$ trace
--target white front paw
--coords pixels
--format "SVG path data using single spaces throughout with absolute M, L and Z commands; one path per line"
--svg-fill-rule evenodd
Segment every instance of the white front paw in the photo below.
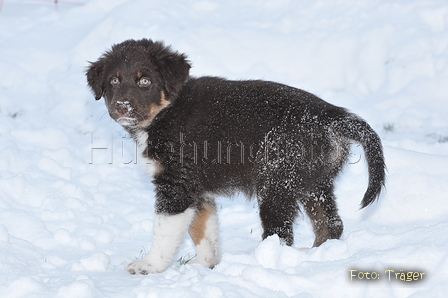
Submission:
M 146 275 L 155 273 L 159 273 L 163 271 L 164 270 L 159 270 L 149 262 L 145 260 L 136 260 L 131 263 L 126 267 L 126 271 L 131 274 L 135 275 L 136 274 Z

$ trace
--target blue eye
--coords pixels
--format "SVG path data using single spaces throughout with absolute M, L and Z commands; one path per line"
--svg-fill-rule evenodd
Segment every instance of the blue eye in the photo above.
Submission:
M 145 77 L 142 77 L 139 81 L 138 86 L 141 87 L 146 87 L 150 85 L 151 84 L 151 80 L 150 82 L 149 78 Z
M 110 82 L 112 84 L 110 85 L 116 86 L 120 84 L 120 80 L 116 77 L 113 77 Z

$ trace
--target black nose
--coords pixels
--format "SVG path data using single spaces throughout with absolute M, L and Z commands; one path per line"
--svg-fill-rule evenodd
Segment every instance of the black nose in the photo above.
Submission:
M 120 114 L 120 116 L 129 116 L 131 110 L 130 103 L 127 101 L 123 102 L 119 101 L 115 103 L 115 108 L 118 114 Z

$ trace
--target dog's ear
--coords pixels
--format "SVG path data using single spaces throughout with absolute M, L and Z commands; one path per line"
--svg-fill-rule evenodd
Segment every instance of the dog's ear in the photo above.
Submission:
M 153 60 L 157 67 L 163 79 L 166 91 L 170 97 L 175 97 L 179 95 L 182 89 L 183 85 L 186 81 L 188 77 L 191 66 L 185 54 L 181 54 L 170 49 L 170 47 L 165 46 L 160 42 L 154 42 L 154 48 L 157 49 L 155 59 Z
M 96 100 L 98 100 L 102 98 L 104 91 L 104 82 L 103 80 L 105 68 L 106 63 L 104 57 L 97 60 L 99 61 L 93 62 L 89 62 L 90 64 L 86 72 L 86 75 L 88 84 L 92 91 L 94 95 Z

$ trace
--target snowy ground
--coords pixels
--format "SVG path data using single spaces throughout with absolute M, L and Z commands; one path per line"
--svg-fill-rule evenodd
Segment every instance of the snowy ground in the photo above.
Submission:
M 332 1 L 244 0 L 209 1 L 77 0 L 84 5 L 55 4 L 35 1 L 4 0 L 0 19 L 0 297 L 336 297 L 446 297 L 448 286 L 448 4 L 445 0 L 336 0 Z M 179 251 L 178 259 L 165 273 L 148 276 L 134 276 L 124 273 L 124 265 L 141 256 L 150 248 L 154 205 L 153 189 L 134 155 L 134 145 L 121 128 L 107 117 L 103 102 L 95 102 L 86 86 L 84 71 L 88 61 L 94 61 L 109 45 L 131 38 L 143 37 L 164 40 L 189 56 L 193 64 L 192 75 L 217 75 L 235 79 L 263 79 L 277 81 L 308 90 L 337 105 L 344 106 L 364 117 L 383 139 L 388 170 L 387 189 L 378 203 L 360 212 L 358 206 L 366 187 L 366 169 L 360 148 L 354 146 L 352 159 L 338 181 L 339 208 L 346 227 L 342 238 L 311 249 L 313 235 L 307 218 L 297 220 L 295 247 L 281 247 L 276 236 L 260 242 L 261 229 L 255 204 L 245 202 L 243 197 L 219 199 L 223 260 L 214 270 L 182 263 L 194 255 L 193 242 L 187 238 Z M 350 280 L 350 270 L 380 273 L 380 280 Z M 408 282 L 397 280 L 395 274 L 408 271 L 423 273 L 423 280 Z M 395 270 L 389 277 L 385 270 Z

